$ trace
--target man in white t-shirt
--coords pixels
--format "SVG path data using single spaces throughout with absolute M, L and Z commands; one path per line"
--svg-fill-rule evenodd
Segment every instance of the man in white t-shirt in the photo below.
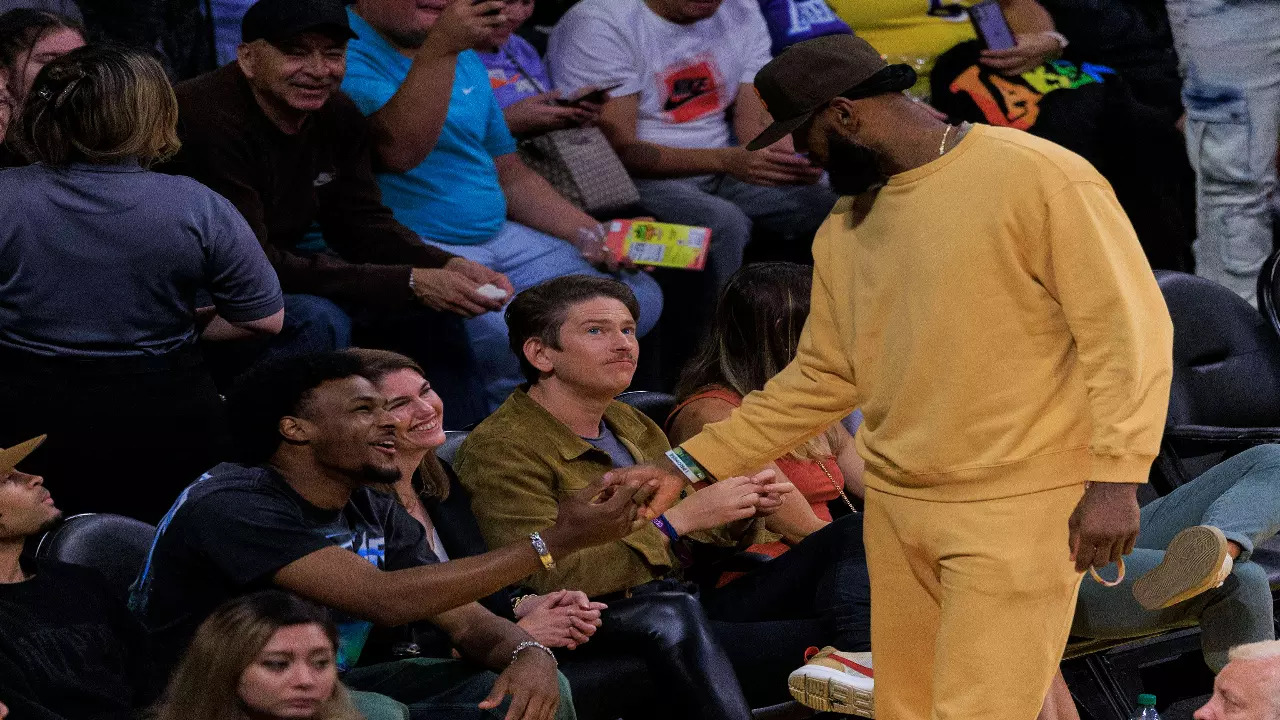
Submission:
M 755 222 L 791 248 L 807 249 L 815 231 L 835 203 L 835 195 L 819 181 L 823 172 L 796 153 L 789 138 L 754 154 L 741 146 L 772 121 L 751 84 L 756 72 L 771 59 L 769 34 L 756 0 L 583 0 L 570 9 L 552 32 L 547 56 L 557 87 L 615 86 L 600 123 L 637 183 L 646 209 L 661 220 L 712 228 L 709 269 L 719 287 L 738 267 Z

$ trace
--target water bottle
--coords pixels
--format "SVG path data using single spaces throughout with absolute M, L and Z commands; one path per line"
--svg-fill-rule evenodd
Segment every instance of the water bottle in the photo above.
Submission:
M 1138 697 L 1138 707 L 1134 710 L 1130 716 L 1130 720 L 1160 720 L 1160 717 L 1155 708 L 1156 702 L 1156 696 L 1152 694 L 1140 694 Z

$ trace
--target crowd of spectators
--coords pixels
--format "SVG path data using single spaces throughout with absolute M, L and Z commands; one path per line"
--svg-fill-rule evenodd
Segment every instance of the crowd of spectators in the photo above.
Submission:
M 794 43 L 852 33 L 919 75 L 904 91 L 933 116 L 1016 128 L 1050 139 L 1087 158 L 1112 184 L 1152 267 L 1199 272 L 1256 304 L 1257 274 L 1274 247 L 1280 71 L 1275 3 L 1126 0 L 1104 7 L 1078 0 L 998 0 L 1018 44 L 1004 51 L 981 48 L 963 3 L 934 0 L 537 0 L 0 0 L 0 558 L 0 719 L 299 718 L 335 720 L 455 717 L 610 720 L 657 716 L 740 719 L 838 677 L 853 689 L 837 706 L 825 697 L 814 708 L 859 714 L 872 709 L 871 588 L 863 539 L 863 469 L 854 414 L 755 474 L 688 488 L 665 514 L 647 517 L 656 483 L 643 466 L 729 414 L 796 357 L 813 290 L 811 242 L 839 199 L 884 182 L 879 172 L 824 171 L 788 135 L 754 152 L 745 146 L 774 120 L 753 83 L 759 69 Z M 1219 689 L 1197 717 L 1224 717 L 1225 695 L 1280 708 L 1277 701 L 1272 594 L 1253 550 L 1280 530 L 1280 447 L 1265 444 L 1237 455 L 1142 509 L 1142 530 L 1119 589 L 1086 582 L 1078 594 L 1072 636 L 1113 641 L 1196 624 Z M 127 604 L 90 569 L 31 557 L 32 544 L 67 513 L 120 513 L 159 527 Z M 569 128 L 598 128 L 639 193 L 637 204 L 595 217 L 522 158 L 521 143 Z M 710 228 L 708 263 L 701 273 L 639 267 L 606 244 L 609 221 L 634 217 Z M 673 391 L 678 400 L 663 423 L 614 398 L 635 386 Z M 1203 579 L 1189 587 L 1166 560 L 1192 545 L 1218 548 Z M 1040 716 L 1077 718 L 1060 676 Z M 446 428 L 471 432 L 446 463 Z

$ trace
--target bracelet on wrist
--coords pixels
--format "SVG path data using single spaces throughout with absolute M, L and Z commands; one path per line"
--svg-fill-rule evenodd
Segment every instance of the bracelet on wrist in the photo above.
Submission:
M 512 602 L 512 613 L 518 613 L 518 608 L 526 601 L 536 597 L 536 594 L 527 594 L 515 598 Z
M 553 651 L 548 647 L 536 641 L 529 640 L 519 643 L 513 651 L 511 657 L 511 662 L 514 663 L 518 658 L 519 654 L 525 650 L 532 648 L 536 648 L 545 652 L 558 667 L 558 661 Z
M 556 563 L 540 533 L 534 532 L 529 537 L 530 542 L 534 550 L 538 555 L 544 569 L 555 569 Z
M 692 483 L 704 482 L 710 480 L 710 475 L 697 461 L 682 448 L 678 446 L 666 452 L 666 456 L 685 476 Z
M 670 547 L 673 553 L 682 566 L 688 567 L 693 564 L 693 553 L 688 544 L 670 523 L 664 514 L 652 520 L 652 524 L 668 538 Z

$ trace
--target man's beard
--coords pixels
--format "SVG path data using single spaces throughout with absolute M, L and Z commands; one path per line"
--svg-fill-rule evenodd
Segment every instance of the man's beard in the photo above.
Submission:
M 367 484 L 391 484 L 401 480 L 401 474 L 399 468 L 389 468 L 381 467 L 371 464 L 366 464 L 361 467 L 360 473 L 360 477 L 363 482 Z
M 884 183 L 887 179 L 879 166 L 879 154 L 870 148 L 846 139 L 836 131 L 829 131 L 827 136 L 828 146 L 828 156 L 825 168 L 828 172 L 830 184 L 833 190 L 843 196 L 859 195 Z
M 42 535 L 53 530 L 62 524 L 63 520 L 63 512 L 60 510 L 55 510 L 56 514 L 44 522 L 39 528 L 36 534 Z

